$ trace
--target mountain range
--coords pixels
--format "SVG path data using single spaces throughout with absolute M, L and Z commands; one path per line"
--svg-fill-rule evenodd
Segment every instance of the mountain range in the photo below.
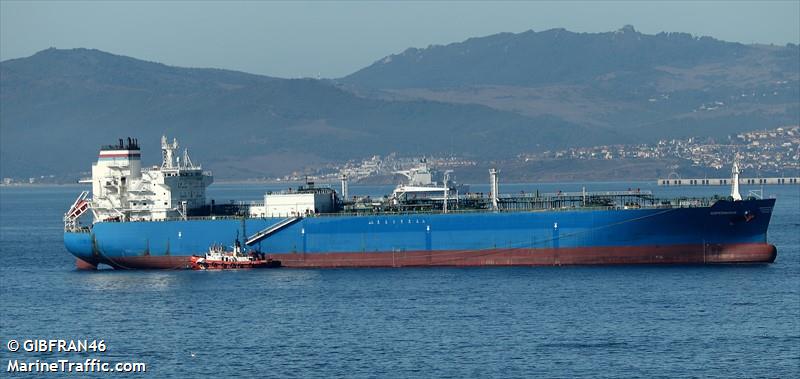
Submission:
M 518 154 L 574 146 L 643 142 L 695 135 L 723 136 L 740 131 L 798 123 L 800 116 L 800 49 L 796 46 L 746 45 L 680 33 L 642 34 L 629 27 L 606 33 L 575 33 L 560 29 L 539 32 L 503 33 L 447 45 L 408 50 L 384 58 L 346 77 L 335 79 L 284 79 L 227 70 L 174 67 L 90 49 L 47 49 L 28 57 L 0 62 L 0 166 L 3 178 L 53 174 L 77 176 L 88 169 L 100 146 L 129 135 L 139 138 L 146 164 L 154 164 L 160 158 L 158 142 L 162 134 L 175 137 L 220 178 L 241 178 L 279 175 L 309 166 L 394 152 L 406 155 L 455 154 L 483 161 L 510 159 Z

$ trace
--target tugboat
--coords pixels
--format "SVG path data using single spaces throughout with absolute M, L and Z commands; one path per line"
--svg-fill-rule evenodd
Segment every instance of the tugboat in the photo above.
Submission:
M 190 260 L 191 268 L 195 270 L 213 270 L 236 269 L 265 268 L 276 268 L 281 266 L 281 262 L 267 257 L 265 254 L 253 251 L 246 254 L 242 253 L 241 246 L 237 239 L 232 252 L 226 251 L 224 246 L 220 244 L 213 244 L 209 247 L 209 251 L 203 256 L 193 255 Z

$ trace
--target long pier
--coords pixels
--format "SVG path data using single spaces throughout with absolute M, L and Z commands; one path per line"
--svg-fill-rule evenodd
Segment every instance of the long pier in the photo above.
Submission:
M 660 186 L 728 186 L 732 184 L 732 178 L 667 178 L 665 179 L 658 179 L 657 184 Z M 771 177 L 767 178 L 739 178 L 739 185 L 800 185 L 800 177 Z

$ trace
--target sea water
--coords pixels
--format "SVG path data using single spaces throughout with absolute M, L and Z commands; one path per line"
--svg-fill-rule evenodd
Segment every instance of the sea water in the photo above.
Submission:
M 348 269 L 289 269 L 211 272 L 177 271 L 77 271 L 62 242 L 62 217 L 83 186 L 46 187 L 2 187 L 0 191 L 0 369 L 6 377 L 9 361 L 54 362 L 63 359 L 80 362 L 95 358 L 105 362 L 145 362 L 146 374 L 116 374 L 121 377 L 447 377 L 796 377 L 800 376 L 800 186 L 766 186 L 763 195 L 777 197 L 768 240 L 779 248 L 777 261 L 769 265 Z M 665 197 L 727 195 L 727 187 L 658 187 L 650 183 L 502 184 L 503 193 L 640 189 Z M 104 340 L 105 352 L 10 352 L 7 345 L 11 339 L 20 342 L 27 340 Z M 281 189 L 289 185 L 212 184 L 208 196 L 218 201 L 263 198 L 264 191 Z M 391 191 L 391 186 L 351 186 L 350 193 L 378 196 Z M 472 191 L 487 192 L 485 186 L 473 186 Z M 22 377 L 40 377 L 45 374 L 16 374 Z M 744 195 L 755 188 L 743 187 Z

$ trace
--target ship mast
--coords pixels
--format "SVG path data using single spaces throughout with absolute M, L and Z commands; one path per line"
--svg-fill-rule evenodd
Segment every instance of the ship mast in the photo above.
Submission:
M 348 178 L 346 174 L 342 174 L 340 177 L 341 183 L 341 192 L 342 198 L 345 202 L 347 200 L 349 195 L 348 190 Z
M 443 207 L 443 213 L 447 213 L 448 211 L 448 206 L 449 198 L 448 200 L 449 190 L 449 175 L 454 171 L 450 170 L 446 170 L 444 173 L 444 179 L 443 177 L 444 185 Z
M 735 157 L 732 168 L 731 191 L 731 196 L 734 201 L 741 201 L 742 199 L 739 190 L 739 176 L 740 172 L 738 162 L 738 157 Z
M 161 143 L 162 147 L 162 169 L 171 169 L 175 167 L 174 151 L 178 149 L 178 144 L 176 139 L 173 139 L 173 143 L 169 143 L 166 136 L 162 135 Z
M 493 167 L 490 171 L 490 179 L 491 191 L 492 209 L 494 210 L 498 210 L 499 186 L 499 180 L 498 175 L 500 171 Z

